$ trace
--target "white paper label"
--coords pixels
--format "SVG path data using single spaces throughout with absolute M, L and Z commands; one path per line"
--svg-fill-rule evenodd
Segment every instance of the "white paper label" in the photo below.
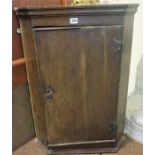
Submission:
M 78 24 L 78 18 L 70 18 L 70 24 Z

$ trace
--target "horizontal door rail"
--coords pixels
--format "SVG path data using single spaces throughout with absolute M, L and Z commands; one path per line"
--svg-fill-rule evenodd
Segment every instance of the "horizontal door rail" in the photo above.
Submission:
M 106 140 L 94 141 L 87 141 L 79 142 L 67 143 L 55 144 L 51 144 L 47 146 L 49 147 L 57 147 L 66 146 L 75 145 L 88 144 L 94 144 L 105 143 L 109 143 L 116 142 L 116 140 L 114 139 L 110 140 Z

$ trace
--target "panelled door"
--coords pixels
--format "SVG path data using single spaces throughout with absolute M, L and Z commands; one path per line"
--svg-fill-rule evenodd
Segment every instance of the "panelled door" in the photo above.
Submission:
M 38 63 L 38 71 L 40 75 L 40 79 L 45 107 L 45 114 L 47 133 L 47 139 L 50 144 L 71 143 L 103 140 L 108 141 L 115 141 L 115 137 L 117 126 L 116 117 L 117 101 L 119 85 L 119 81 L 122 40 L 122 26 L 83 26 L 81 27 L 57 27 L 35 28 L 33 29 L 36 49 L 36 55 Z

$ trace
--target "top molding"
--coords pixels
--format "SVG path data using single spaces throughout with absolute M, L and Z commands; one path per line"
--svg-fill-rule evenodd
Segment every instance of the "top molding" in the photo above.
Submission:
M 16 14 L 16 15 L 21 16 L 60 16 L 75 15 L 103 15 L 112 14 L 114 15 L 119 14 L 123 15 L 127 13 L 129 13 L 134 14 L 136 11 L 139 4 L 108 4 L 104 5 L 90 5 L 72 6 L 53 6 L 35 7 L 15 7 L 14 10 Z

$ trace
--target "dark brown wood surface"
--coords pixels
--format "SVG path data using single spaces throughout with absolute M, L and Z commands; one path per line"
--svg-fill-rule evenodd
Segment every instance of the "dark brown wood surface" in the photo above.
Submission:
M 102 147 L 114 148 L 119 142 L 123 134 L 123 128 L 127 91 L 131 45 L 132 33 L 133 15 L 136 11 L 137 5 L 115 5 L 93 6 L 61 7 L 38 7 L 16 8 L 16 14 L 19 16 L 22 34 L 23 44 L 29 83 L 35 126 L 37 137 L 44 145 L 60 151 L 64 149 L 88 148 L 93 147 L 98 148 Z M 76 25 L 69 22 L 72 17 L 78 18 L 78 22 Z
M 38 71 L 37 68 L 35 56 L 34 50 L 35 51 L 33 36 L 31 28 L 31 22 L 29 18 L 25 18 L 27 19 L 21 19 L 20 21 L 20 25 L 22 29 L 22 31 L 26 30 L 26 33 L 22 33 L 23 45 L 24 50 L 28 52 L 25 52 L 24 54 L 25 58 L 27 75 L 28 79 L 30 93 L 31 97 L 32 109 L 33 116 L 35 128 L 36 136 L 39 137 L 39 138 L 44 145 L 47 145 L 46 131 L 45 120 L 44 115 L 45 117 L 44 110 L 44 106 L 42 98 L 42 95 L 38 88 L 39 84 L 39 77 L 37 71 Z M 29 46 L 26 45 L 29 44 Z
M 115 26 L 113 27 L 84 27 L 73 29 L 60 30 L 40 29 L 39 30 L 35 29 L 36 50 L 37 52 L 39 69 L 41 77 L 42 86 L 45 92 L 45 99 L 47 103 L 45 107 L 46 112 L 47 134 L 49 143 L 56 143 L 71 142 L 84 141 L 107 140 L 111 140 L 115 139 L 115 133 L 109 132 L 110 124 L 116 121 L 116 111 L 120 68 L 120 63 L 121 51 L 115 52 L 111 44 L 113 44 L 113 39 L 122 40 L 122 26 Z M 46 95 L 46 91 L 51 88 L 54 89 L 49 99 Z M 58 41 L 65 38 L 61 45 Z
M 27 84 L 27 76 L 25 66 L 25 61 L 23 51 L 21 36 L 21 33 L 17 33 L 17 28 L 20 28 L 19 22 L 17 17 L 12 9 L 12 73 L 13 93 L 13 118 L 14 116 L 13 123 L 13 132 L 12 130 L 13 138 L 13 149 L 15 149 L 19 146 L 31 139 L 31 138 L 35 136 L 33 123 L 33 119 L 31 113 L 30 101 L 29 94 L 28 90 L 23 93 L 24 89 Z M 64 0 L 13 0 L 12 3 L 12 8 L 22 6 L 37 6 L 50 5 L 48 6 L 55 5 L 65 5 Z M 71 1 L 72 0 L 67 0 L 67 6 Z M 21 112 L 21 110 L 25 111 L 25 113 Z M 21 107 L 25 107 L 22 110 Z
M 12 60 L 15 61 L 19 61 L 20 59 L 24 59 L 23 49 L 22 45 L 21 34 L 19 33 L 17 33 L 17 28 L 20 28 L 19 22 L 17 17 L 14 12 L 13 10 L 12 13 Z M 71 0 L 37 0 L 13 0 L 12 3 L 12 7 L 18 7 L 35 6 L 43 6 L 60 5 L 68 5 L 73 1 Z M 13 76 L 13 88 L 18 85 L 23 83 L 27 82 L 27 77 L 25 68 L 25 64 L 20 64 L 20 67 L 19 64 L 15 66 L 13 61 Z
M 12 28 L 13 36 L 13 45 L 12 49 L 13 53 L 13 58 L 11 59 L 16 60 L 18 60 L 16 59 L 22 58 L 24 57 L 23 52 L 21 37 L 21 34 L 19 33 L 17 33 L 17 28 L 20 28 L 18 20 L 14 13 L 14 11 L 13 11 L 12 15 L 13 21 L 12 19 L 13 29 Z M 62 2 L 62 0 L 43 0 L 45 1 L 39 0 L 13 0 L 12 3 L 13 1 L 12 5 L 13 3 L 13 9 L 14 7 L 18 7 L 35 6 L 41 6 L 60 5 L 64 4 Z
M 116 141 L 119 141 L 120 138 L 124 132 L 124 123 L 126 108 L 127 99 L 128 87 L 129 78 L 130 64 L 131 52 L 132 46 L 132 42 L 133 26 L 134 16 L 131 14 L 126 14 L 124 21 L 123 41 L 122 55 L 121 62 L 120 80 L 119 87 L 119 91 L 117 111 L 117 119 L 118 125 L 117 132 Z

